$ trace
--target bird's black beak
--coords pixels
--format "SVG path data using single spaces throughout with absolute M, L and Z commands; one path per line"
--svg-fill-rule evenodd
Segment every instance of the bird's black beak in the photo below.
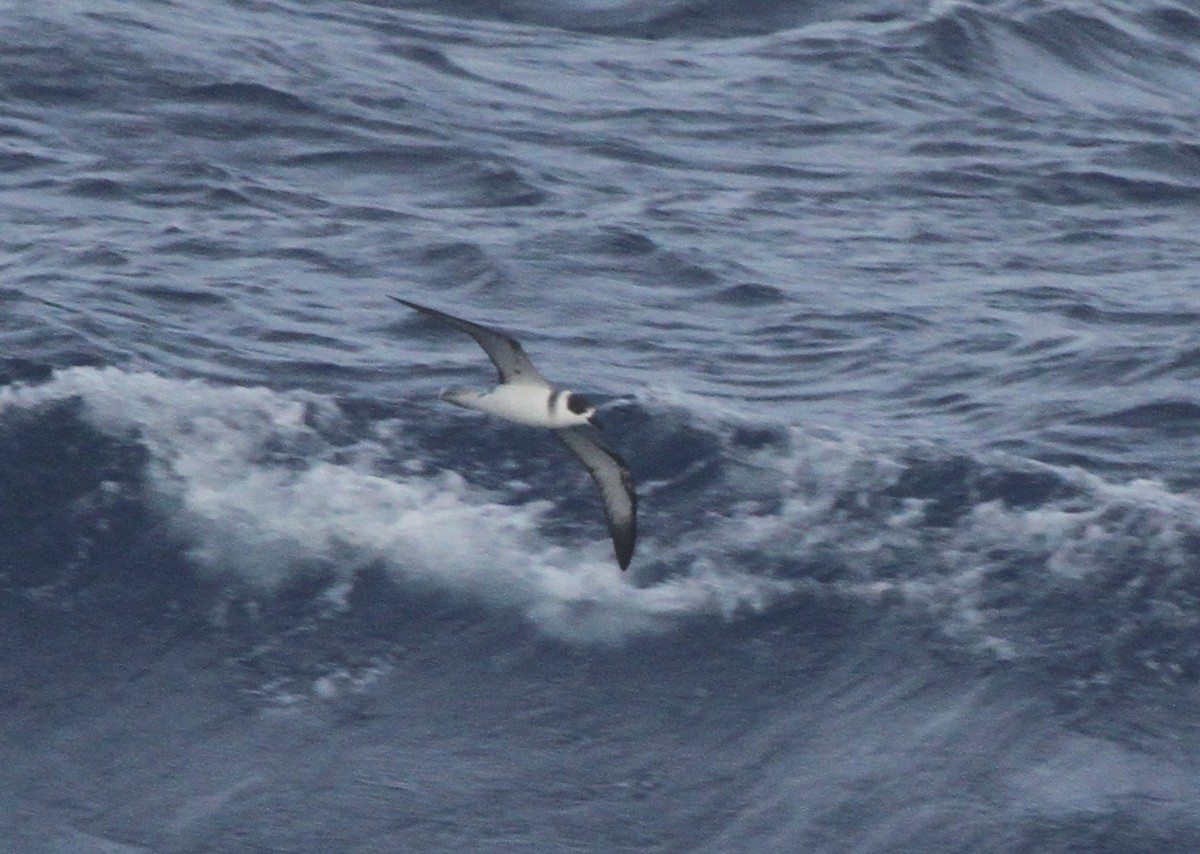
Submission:
M 603 431 L 603 426 L 596 414 L 593 414 L 588 420 L 590 424 L 599 430 Z

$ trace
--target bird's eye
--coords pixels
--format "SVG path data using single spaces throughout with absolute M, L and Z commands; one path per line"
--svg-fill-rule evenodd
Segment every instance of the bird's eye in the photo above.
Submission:
M 589 401 L 580 394 L 571 393 L 567 399 L 567 408 L 573 413 L 578 414 L 582 414 L 593 408 Z

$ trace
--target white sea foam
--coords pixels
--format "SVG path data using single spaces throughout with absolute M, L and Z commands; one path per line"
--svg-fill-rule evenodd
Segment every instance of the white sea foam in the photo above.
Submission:
M 568 550 L 540 533 L 547 501 L 514 506 L 452 472 L 382 476 L 371 468 L 372 452 L 336 462 L 310 425 L 312 408 L 332 405 L 317 398 L 257 388 L 224 386 L 109 368 L 75 368 L 57 372 L 47 384 L 0 388 L 0 407 L 27 407 L 78 396 L 85 419 L 106 433 L 135 436 L 149 450 L 149 482 L 165 519 L 191 546 L 191 555 L 201 567 L 270 589 L 319 563 L 349 577 L 366 565 L 384 565 L 400 583 L 444 590 L 498 606 L 518 609 L 550 635 L 579 640 L 608 642 L 641 632 L 669 629 L 679 618 L 761 607 L 788 586 L 730 571 L 696 557 L 693 571 L 647 588 L 634 587 L 614 566 L 609 542 L 599 538 Z M 274 460 L 271 450 L 279 445 L 317 448 L 309 458 Z M 654 561 L 655 542 L 651 536 L 640 543 L 641 560 Z
M 980 454 L 971 460 L 971 469 L 928 484 L 920 497 L 904 495 L 903 474 L 923 458 L 946 459 L 934 449 L 875 442 L 851 435 L 825 436 L 793 428 L 784 447 L 772 447 L 751 455 L 757 472 L 775 471 L 776 500 L 746 505 L 716 538 L 787 572 L 818 576 L 806 588 L 871 601 L 896 597 L 936 614 L 945 631 L 1003 659 L 1021 654 L 1021 620 L 1055 619 L 1053 612 L 1034 607 L 1041 596 L 1068 589 L 1085 602 L 1091 590 L 1109 590 L 1115 578 L 1130 591 L 1145 590 L 1128 600 L 1133 612 L 1146 596 L 1162 602 L 1148 609 L 1168 621 L 1192 597 L 1188 587 L 1200 534 L 1200 499 L 1155 480 L 1112 481 L 1076 467 L 1056 466 L 999 454 Z M 1039 498 L 1010 501 L 975 493 L 972 478 L 1000 472 L 1044 479 L 1056 487 Z
M 723 511 L 703 515 L 677 543 L 646 530 L 639 546 L 639 563 L 673 567 L 670 579 L 641 588 L 615 569 L 608 540 L 598 535 L 568 548 L 545 534 L 549 501 L 512 505 L 452 471 L 433 471 L 420 459 L 398 461 L 402 474 L 380 474 L 379 461 L 395 461 L 401 441 L 366 438 L 350 452 L 332 449 L 313 425 L 338 414 L 327 398 L 103 368 L 62 370 L 43 385 L 0 388 L 0 409 L 79 397 L 84 417 L 104 432 L 137 437 L 149 453 L 148 479 L 162 515 L 185 540 L 199 566 L 271 590 L 317 565 L 335 570 L 345 584 L 364 566 L 384 566 L 401 585 L 440 590 L 520 612 L 550 635 L 586 641 L 618 640 L 640 632 L 668 630 L 683 618 L 758 610 L 802 591 L 822 590 L 869 600 L 895 595 L 941 614 L 946 629 L 1011 652 L 1021 640 L 992 631 L 990 594 L 1015 564 L 1026 582 L 1089 584 L 1134 561 L 1167 573 L 1191 566 L 1187 549 L 1197 538 L 1200 501 L 1149 480 L 1114 483 L 1085 471 L 1011 459 L 973 460 L 980 469 L 1048 474 L 1063 489 L 1033 505 L 1011 505 L 994 498 L 958 506 L 952 519 L 931 523 L 927 513 L 934 500 L 895 492 L 914 450 L 857 436 L 774 426 L 780 440 L 758 450 L 728 448 L 717 489 L 728 499 Z M 716 436 L 733 435 L 734 414 L 710 412 L 699 417 Z

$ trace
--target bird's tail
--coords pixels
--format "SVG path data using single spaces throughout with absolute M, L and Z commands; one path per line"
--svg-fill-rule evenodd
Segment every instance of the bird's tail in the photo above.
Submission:
M 442 390 L 439 394 L 440 399 L 449 403 L 466 408 L 473 409 L 478 408 L 473 404 L 481 396 L 480 392 L 474 390 L 456 387 L 450 387 Z

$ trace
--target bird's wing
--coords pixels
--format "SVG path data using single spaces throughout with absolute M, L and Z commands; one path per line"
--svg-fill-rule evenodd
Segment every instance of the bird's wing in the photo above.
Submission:
M 395 301 L 446 323 L 472 336 L 487 354 L 498 370 L 500 383 L 518 382 L 533 383 L 549 386 L 549 384 L 533 365 L 518 341 L 507 335 L 433 309 L 393 296 Z
M 616 454 L 602 445 L 586 427 L 581 426 L 555 430 L 558 437 L 586 468 L 600 491 L 603 501 L 608 527 L 620 568 L 626 570 L 634 550 L 637 530 L 637 499 L 632 478 L 623 460 Z

